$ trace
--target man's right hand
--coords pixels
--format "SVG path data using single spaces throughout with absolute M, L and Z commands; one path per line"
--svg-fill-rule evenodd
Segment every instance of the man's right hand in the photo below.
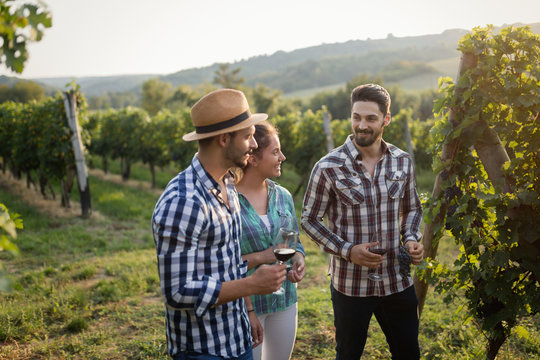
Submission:
M 279 289 L 281 285 L 286 278 L 286 264 L 275 264 L 273 265 L 262 265 L 257 268 L 254 273 L 250 276 L 251 284 L 253 288 L 253 294 L 257 294 L 262 295 L 271 293 Z
M 371 243 L 366 243 L 354 245 L 351 249 L 350 256 L 350 261 L 358 265 L 367 267 L 374 268 L 378 266 L 382 263 L 383 255 L 376 254 L 369 251 L 369 248 L 377 245 L 377 242 L 369 242 Z

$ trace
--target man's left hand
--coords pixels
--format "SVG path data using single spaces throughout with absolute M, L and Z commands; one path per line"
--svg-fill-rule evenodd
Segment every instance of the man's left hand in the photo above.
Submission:
M 263 328 L 259 320 L 254 311 L 252 311 L 248 313 L 251 327 L 251 330 L 253 342 L 252 348 L 254 348 L 258 346 L 262 343 L 263 339 Z
M 424 254 L 424 248 L 422 244 L 416 241 L 408 241 L 404 244 L 412 258 L 412 263 L 416 265 L 420 264 L 422 262 Z

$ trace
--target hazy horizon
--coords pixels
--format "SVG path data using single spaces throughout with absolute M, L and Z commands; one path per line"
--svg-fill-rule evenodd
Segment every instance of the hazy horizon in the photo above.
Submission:
M 196 2 L 185 0 L 156 0 L 150 3 L 142 0 L 96 0 L 89 2 L 78 0 L 44 0 L 53 16 L 53 27 L 45 30 L 43 41 L 29 44 L 29 59 L 22 74 L 13 73 L 0 66 L 0 74 L 28 79 L 101 77 L 131 75 L 165 75 L 188 69 L 205 67 L 217 63 L 233 63 L 257 56 L 270 55 L 278 51 L 288 52 L 303 48 L 352 40 L 383 39 L 390 34 L 398 38 L 442 33 L 446 30 L 459 29 L 470 31 L 473 27 L 491 24 L 497 27 L 517 23 L 526 24 L 540 22 L 540 0 L 514 0 L 511 6 L 501 0 L 455 1 L 451 4 L 438 0 L 415 0 L 407 2 L 387 0 L 383 9 L 377 4 L 346 0 L 335 0 L 331 6 L 320 5 L 315 1 L 299 0 L 292 2 L 277 0 L 271 4 L 254 0 L 236 0 L 234 7 L 229 3 L 207 0 Z

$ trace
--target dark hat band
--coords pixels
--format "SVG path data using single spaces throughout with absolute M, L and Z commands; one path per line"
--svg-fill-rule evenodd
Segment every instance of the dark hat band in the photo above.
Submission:
M 203 126 L 195 126 L 196 134 L 203 134 L 212 132 L 217 131 L 231 127 L 238 124 L 247 119 L 251 116 L 250 110 L 248 110 L 231 119 L 221 122 L 214 124 Z

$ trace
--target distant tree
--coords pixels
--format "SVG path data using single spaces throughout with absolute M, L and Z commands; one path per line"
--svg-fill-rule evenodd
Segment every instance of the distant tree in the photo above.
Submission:
M 174 111 L 179 110 L 186 107 L 191 107 L 200 97 L 198 93 L 193 90 L 190 86 L 185 85 L 181 85 L 174 89 L 172 96 L 168 98 L 165 105 L 167 109 Z
M 0 84 L 0 103 L 3 103 L 11 100 L 11 89 L 9 85 L 5 84 Z
M 215 84 L 220 85 L 224 88 L 229 88 L 236 89 L 245 82 L 245 78 L 238 75 L 242 68 L 230 69 L 230 64 L 219 64 L 219 68 L 215 72 L 213 82 Z
M 130 177 L 131 164 L 141 158 L 141 151 L 145 151 L 141 147 L 143 135 L 150 119 L 146 111 L 142 109 L 129 107 L 113 113 L 113 127 L 112 159 L 120 158 L 120 162 L 122 179 L 126 182 Z
M 257 112 L 267 113 L 271 112 L 277 103 L 278 100 L 281 95 L 281 91 L 269 88 L 269 87 L 263 84 L 258 84 L 251 92 L 251 99 L 252 97 L 254 107 Z
M 22 4 L 18 1 L 12 0 L 5 0 L 0 3 L 0 38 L 2 39 L 0 49 L 0 64 L 4 64 L 7 68 L 19 73 L 23 71 L 25 62 L 28 58 L 27 43 L 33 41 L 40 41 L 43 36 L 43 29 L 52 27 L 52 20 L 51 15 L 44 3 L 40 2 L 36 4 Z
M 278 129 L 279 129 L 283 153 L 285 154 L 289 163 L 293 165 L 297 173 L 301 175 L 301 179 L 297 187 L 293 192 L 294 196 L 298 195 L 300 191 L 307 183 L 312 168 L 316 161 L 326 154 L 326 138 L 323 126 L 323 111 L 319 110 L 315 112 L 308 110 L 303 113 L 291 113 L 285 116 L 277 116 L 272 120 Z
M 415 76 L 428 74 L 431 73 L 436 73 L 437 71 L 433 66 L 425 62 L 415 61 L 400 60 L 398 61 L 390 62 L 382 68 L 379 72 L 386 82 L 395 82 Z
M 171 84 L 169 83 L 160 81 L 157 77 L 144 82 L 142 86 L 142 92 L 141 107 L 145 110 L 151 115 L 157 114 L 160 110 L 164 109 L 167 101 L 171 96 Z
M 399 114 L 403 110 L 408 108 L 417 109 L 419 106 L 419 99 L 417 95 L 413 93 L 407 92 L 399 85 L 392 85 L 386 87 L 391 97 L 391 102 L 390 111 L 393 116 Z
M 111 108 L 116 109 L 121 109 L 130 106 L 135 106 L 139 105 L 140 101 L 139 96 L 135 93 L 131 91 L 127 91 L 123 92 L 107 92 L 103 94 L 89 97 L 88 102 L 88 106 L 90 110 L 103 110 Z
M 110 95 L 106 94 L 100 94 L 102 95 L 90 96 L 88 100 L 88 105 L 90 110 L 103 110 L 107 109 L 112 108 Z
M 275 104 L 274 116 L 277 115 L 284 116 L 290 113 L 295 113 L 301 111 L 305 106 L 304 102 L 298 98 L 286 99 L 280 98 L 276 105 Z
M 124 108 L 130 106 L 138 106 L 140 102 L 139 96 L 135 93 L 131 91 L 126 91 L 122 92 L 109 92 L 108 94 L 110 98 L 111 107 L 115 109 L 119 109 Z
M 434 114 L 433 110 L 434 106 L 434 102 L 443 97 L 438 91 L 434 90 L 427 90 L 422 92 L 421 92 L 419 96 L 420 98 L 419 102 L 419 106 L 417 110 L 419 118 L 423 121 L 429 119 L 434 119 Z
M 45 98 L 45 91 L 43 87 L 35 82 L 31 81 L 20 81 L 15 84 L 13 88 L 15 96 L 19 102 L 28 102 L 32 100 L 37 100 L 37 101 L 41 100 Z
M 334 119 L 347 119 L 350 115 L 350 103 L 349 96 L 344 89 L 340 89 L 336 91 L 325 91 L 318 93 L 311 98 L 309 102 L 309 108 L 315 110 L 322 109 L 323 106 L 325 106 Z
M 381 77 L 374 77 L 370 75 L 362 74 L 352 78 L 352 79 L 347 82 L 344 88 L 341 88 L 335 91 L 325 91 L 318 93 L 311 98 L 309 102 L 309 108 L 315 111 L 320 109 L 325 105 L 330 115 L 331 113 L 333 119 L 348 119 L 350 116 L 350 94 L 356 86 L 369 83 L 375 83 L 383 85 L 383 81 Z
M 156 188 L 155 166 L 163 167 L 171 163 L 172 157 L 168 150 L 168 146 L 172 141 L 172 137 L 180 135 L 175 132 L 176 128 L 175 125 L 179 122 L 177 118 L 171 114 L 167 109 L 152 117 L 149 121 L 144 124 L 144 128 L 141 134 L 140 153 L 140 160 L 149 165 L 151 176 L 152 188 Z
M 18 81 L 11 87 L 4 85 L 0 86 L 0 103 L 7 101 L 21 102 L 24 103 L 34 100 L 43 100 L 45 97 L 45 91 L 43 87 L 35 82 L 31 81 Z

